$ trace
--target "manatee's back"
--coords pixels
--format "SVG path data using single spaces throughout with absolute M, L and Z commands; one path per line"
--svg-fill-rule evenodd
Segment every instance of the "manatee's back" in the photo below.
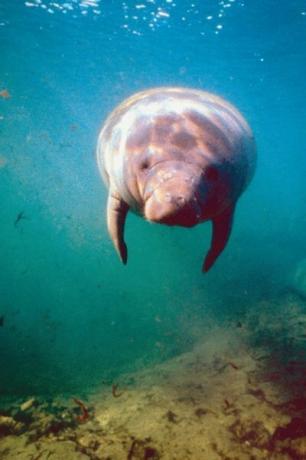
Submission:
M 194 154 L 202 157 L 208 161 L 224 164 L 236 171 L 240 184 L 240 193 L 248 184 L 255 170 L 256 156 L 255 142 L 250 128 L 241 114 L 231 104 L 219 97 L 206 92 L 185 88 L 158 88 L 138 93 L 126 100 L 113 111 L 106 121 L 99 137 L 97 155 L 99 169 L 108 186 L 110 178 L 120 187 L 124 181 L 124 157 L 130 153 L 128 147 L 132 133 L 139 130 L 140 120 L 146 120 L 146 125 L 150 124 L 150 129 L 156 131 L 157 120 L 167 117 L 179 116 L 182 128 L 190 133 L 197 133 L 197 148 Z M 171 137 L 172 126 L 168 125 L 168 137 Z M 163 151 L 155 139 L 154 147 L 160 147 L 157 151 Z M 160 138 L 159 143 L 165 143 L 164 139 Z M 138 152 L 134 148 L 133 155 Z M 187 155 L 193 155 L 190 150 Z
M 119 174 L 119 169 L 121 169 L 123 157 L 122 146 L 127 135 L 126 132 L 128 127 L 126 123 L 122 122 L 124 115 L 140 100 L 147 97 L 147 90 L 136 94 L 125 100 L 111 112 L 103 125 L 99 135 L 97 147 L 97 161 L 100 173 L 104 180 L 107 186 L 109 186 L 110 178 Z

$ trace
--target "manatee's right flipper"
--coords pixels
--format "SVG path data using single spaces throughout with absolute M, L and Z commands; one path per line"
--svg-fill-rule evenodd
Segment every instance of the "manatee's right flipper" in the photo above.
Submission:
M 217 258 L 223 250 L 227 243 L 231 233 L 233 218 L 234 211 L 234 207 L 230 207 L 225 211 L 221 214 L 217 216 L 213 219 L 212 238 L 211 246 L 205 259 L 203 266 L 202 271 L 207 272 L 212 266 L 215 262 Z
M 124 230 L 125 222 L 129 207 L 125 201 L 121 198 L 118 192 L 110 190 L 107 203 L 107 225 L 110 236 L 116 249 L 123 264 L 127 264 L 127 247 L 124 240 Z

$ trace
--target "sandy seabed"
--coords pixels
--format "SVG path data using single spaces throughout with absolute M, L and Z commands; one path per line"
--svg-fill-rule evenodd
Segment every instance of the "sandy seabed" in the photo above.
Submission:
M 85 400 L 40 401 L 35 398 L 30 398 L 0 410 L 0 459 L 7 460 L 74 460 L 117 460 L 154 459 L 177 460 L 199 459 L 207 460 L 306 459 L 306 347 L 305 340 L 306 314 L 305 301 L 292 294 L 287 294 L 273 305 L 262 302 L 244 322 L 215 328 L 190 351 L 153 367 L 135 373 L 127 374 L 111 386 L 105 386 Z

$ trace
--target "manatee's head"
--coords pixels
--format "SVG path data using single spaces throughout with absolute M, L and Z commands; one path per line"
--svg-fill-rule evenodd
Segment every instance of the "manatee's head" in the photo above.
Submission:
M 205 196 L 205 183 L 201 168 L 197 166 L 183 161 L 165 160 L 158 163 L 150 168 L 147 174 L 145 185 L 143 191 L 143 199 L 144 205 L 143 209 L 144 217 L 151 222 L 188 227 L 191 227 L 203 220 L 203 212 Z
M 203 127 L 204 121 L 191 111 L 182 112 L 173 110 L 167 111 L 167 106 L 172 100 L 159 101 L 143 108 L 140 115 L 134 114 L 122 125 L 126 126 L 124 139 L 118 147 L 118 151 L 124 152 L 123 163 L 122 182 L 125 186 L 122 196 L 132 209 L 140 213 L 149 221 L 170 225 L 191 227 L 206 219 L 212 189 L 207 172 L 211 165 L 211 155 L 204 155 L 208 150 L 203 134 Z

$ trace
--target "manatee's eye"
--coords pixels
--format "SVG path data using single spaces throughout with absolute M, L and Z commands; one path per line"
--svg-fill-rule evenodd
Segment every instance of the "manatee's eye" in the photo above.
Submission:
M 140 165 L 140 169 L 143 171 L 147 170 L 149 168 L 149 164 L 148 160 L 143 160 Z
M 207 168 L 205 172 L 205 177 L 210 181 L 214 182 L 218 180 L 219 176 L 219 171 L 214 167 L 211 166 Z

